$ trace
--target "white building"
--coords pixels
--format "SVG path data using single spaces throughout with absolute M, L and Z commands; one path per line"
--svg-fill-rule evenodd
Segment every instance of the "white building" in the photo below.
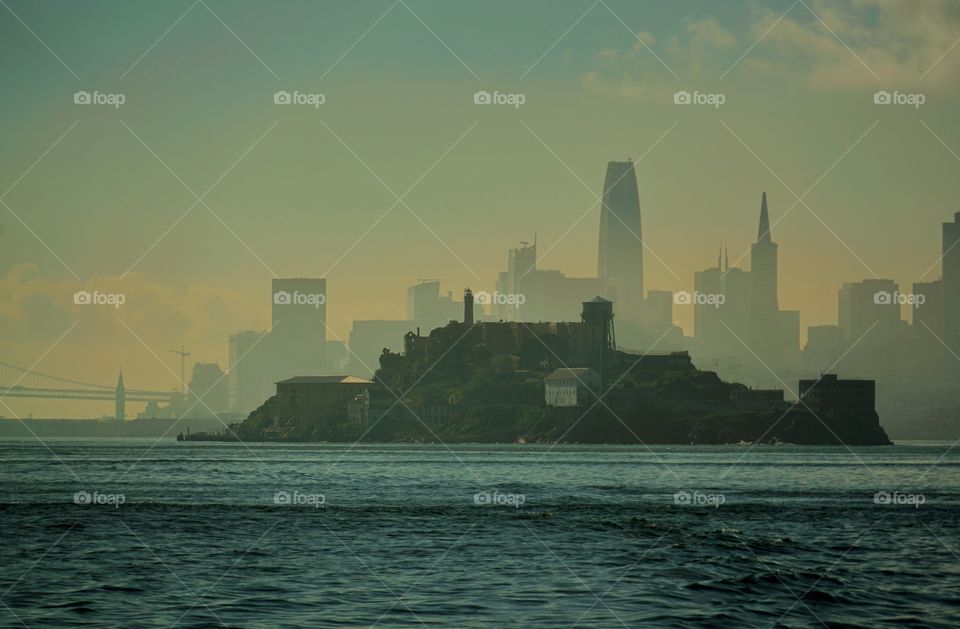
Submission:
M 562 368 L 552 372 L 544 377 L 545 391 L 545 401 L 548 406 L 567 407 L 584 405 L 595 399 L 600 387 L 600 374 L 595 370 L 588 368 Z

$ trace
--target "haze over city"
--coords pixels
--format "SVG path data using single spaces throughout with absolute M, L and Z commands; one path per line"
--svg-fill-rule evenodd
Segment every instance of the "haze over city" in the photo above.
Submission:
M 599 196 L 607 160 L 635 158 L 644 226 L 646 287 L 691 291 L 693 273 L 713 264 L 721 240 L 742 267 L 755 233 L 759 194 L 767 190 L 780 260 L 780 306 L 801 311 L 801 326 L 836 323 L 836 292 L 841 283 L 879 276 L 908 284 L 939 277 L 939 226 L 957 207 L 956 73 L 960 56 L 949 53 L 960 19 L 954 4 L 864 2 L 802 5 L 749 3 L 725 7 L 696 2 L 650 7 L 628 3 L 545 5 L 373 2 L 329 7 L 309 3 L 205 5 L 98 3 L 96 9 L 68 3 L 10 5 L 35 34 L 11 16 L 0 22 L 8 63 L 5 79 L 18 85 L 0 105 L 6 141 L 0 157 L 4 173 L 3 352 L 13 364 L 29 366 L 75 322 L 80 322 L 36 366 L 63 376 L 111 384 L 120 368 L 142 388 L 173 389 L 178 360 L 166 350 L 186 344 L 194 356 L 226 367 L 228 333 L 269 327 L 269 283 L 275 275 L 327 277 L 329 338 L 347 339 L 353 319 L 404 319 L 406 289 L 420 278 L 443 277 L 443 290 L 492 290 L 509 248 L 538 234 L 540 265 L 574 276 L 595 275 Z M 70 299 L 77 289 L 122 291 L 128 298 L 119 309 L 77 309 Z M 16 412 L 98 414 L 98 408 L 8 400 Z M 79 91 L 125 94 L 122 106 L 75 106 L 72 94 Z M 272 95 L 279 90 L 325 95 L 322 106 L 276 106 Z M 672 96 L 677 91 L 724 94 L 723 105 L 677 107 Z M 522 106 L 476 106 L 474 92 L 523 93 Z M 925 95 L 922 106 L 874 104 L 877 90 Z M 674 318 L 691 335 L 692 313 L 678 308 Z M 512 26 L 489 31 L 506 9 Z M 165 359 L 160 364 L 133 334 Z M 208 63 L 185 63 L 200 54 Z

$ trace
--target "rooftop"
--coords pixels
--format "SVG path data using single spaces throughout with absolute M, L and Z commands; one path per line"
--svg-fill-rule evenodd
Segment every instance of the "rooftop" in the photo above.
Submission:
M 326 376 L 300 376 L 289 378 L 278 382 L 275 384 L 373 384 L 373 381 L 355 376 L 349 375 L 328 375 Z
M 553 371 L 544 378 L 546 380 L 558 380 L 579 379 L 582 375 L 595 371 L 590 368 L 561 368 Z

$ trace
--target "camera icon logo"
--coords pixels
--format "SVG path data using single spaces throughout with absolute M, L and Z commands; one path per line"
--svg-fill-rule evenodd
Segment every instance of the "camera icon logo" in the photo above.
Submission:
M 474 94 L 473 98 L 474 104 L 481 105 L 487 105 L 492 103 L 492 96 L 490 92 L 484 91 L 479 91 Z
M 692 96 L 690 92 L 684 91 L 679 91 L 674 93 L 673 100 L 674 104 L 683 105 L 688 105 L 692 103 Z
M 678 491 L 673 496 L 674 500 L 674 504 L 679 505 L 688 505 L 692 504 L 692 497 L 690 493 L 686 491 Z
M 688 305 L 692 303 L 692 296 L 690 292 L 685 291 L 681 291 L 674 294 L 674 303 L 678 305 Z
M 273 100 L 274 104 L 283 105 L 287 105 L 292 103 L 292 97 L 290 93 L 285 91 L 276 91 L 273 96 Z
M 274 504 L 281 505 L 286 505 L 291 504 L 291 494 L 287 491 L 281 490 L 276 492 L 275 492 L 273 500 Z
M 92 296 L 90 292 L 84 291 L 78 291 L 73 294 L 73 303 L 77 305 L 88 305 L 92 303 Z
M 73 98 L 73 103 L 81 105 L 87 105 L 92 102 L 91 93 L 84 91 L 79 91 L 74 93 Z
M 882 90 L 875 93 L 873 97 L 874 104 L 881 105 L 886 105 L 891 104 L 892 100 L 892 93 Z
M 877 491 L 874 496 L 874 503 L 880 505 L 892 504 L 892 498 L 890 493 L 886 491 Z
M 86 505 L 91 503 L 92 499 L 91 494 L 88 492 L 82 490 L 75 493 L 73 499 L 74 503 L 80 505 Z
M 875 293 L 873 299 L 874 304 L 881 305 L 888 305 L 893 303 L 891 293 L 884 291 L 880 291 Z
M 474 501 L 475 505 L 488 505 L 492 503 L 492 497 L 490 491 L 483 491 L 481 492 L 476 492 L 474 495 Z
M 280 305 L 287 305 L 291 303 L 291 294 L 287 291 L 277 291 L 273 297 L 273 303 Z

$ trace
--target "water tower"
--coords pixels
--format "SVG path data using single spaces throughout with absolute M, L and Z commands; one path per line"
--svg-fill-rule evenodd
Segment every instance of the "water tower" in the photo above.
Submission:
M 607 379 L 607 368 L 611 353 L 616 348 L 613 321 L 613 302 L 599 296 L 593 299 L 582 303 L 582 312 L 581 317 L 586 329 L 587 356 L 591 367 L 597 370 L 601 377 L 601 388 L 605 390 Z

